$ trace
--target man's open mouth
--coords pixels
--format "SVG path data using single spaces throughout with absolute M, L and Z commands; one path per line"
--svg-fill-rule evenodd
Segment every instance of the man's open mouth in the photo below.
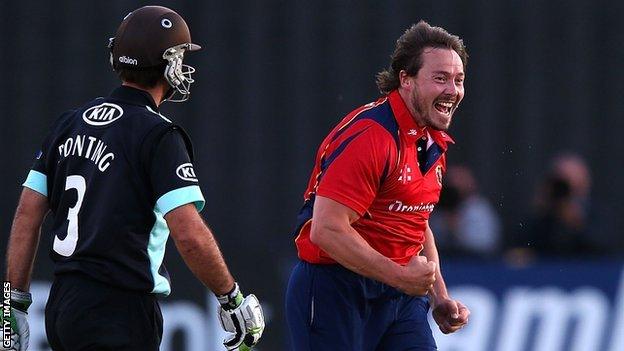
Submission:
M 449 116 L 453 108 L 454 104 L 453 102 L 436 102 L 434 105 L 435 109 L 440 112 Z

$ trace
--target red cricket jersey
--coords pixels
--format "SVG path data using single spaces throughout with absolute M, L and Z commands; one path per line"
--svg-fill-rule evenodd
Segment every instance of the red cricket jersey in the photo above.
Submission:
M 336 262 L 310 240 L 310 232 L 314 199 L 316 195 L 330 198 L 356 211 L 362 217 L 351 224 L 365 240 L 376 250 L 399 264 L 404 265 L 423 248 L 426 223 L 439 198 L 442 185 L 442 176 L 446 168 L 445 155 L 448 143 L 453 141 L 445 132 L 418 127 L 398 92 L 394 91 L 387 96 L 358 108 L 346 116 L 331 132 L 322 143 L 317 154 L 313 171 L 304 196 L 304 205 L 299 214 L 295 241 L 299 257 L 306 262 L 326 264 Z M 417 157 L 416 140 L 427 135 L 431 137 L 433 142 L 428 149 L 424 175 L 420 171 Z

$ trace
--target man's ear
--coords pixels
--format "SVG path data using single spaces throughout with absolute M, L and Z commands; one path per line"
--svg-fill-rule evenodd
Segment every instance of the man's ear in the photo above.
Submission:
M 412 82 L 409 75 L 408 74 L 405 70 L 401 70 L 399 73 L 399 77 L 400 85 L 402 88 L 408 88 L 411 86 Z

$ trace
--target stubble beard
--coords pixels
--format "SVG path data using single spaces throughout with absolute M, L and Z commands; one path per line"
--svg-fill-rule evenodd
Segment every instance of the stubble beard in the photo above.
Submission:
M 427 106 L 425 102 L 421 97 L 417 87 L 415 87 L 412 94 L 411 103 L 413 109 L 415 113 L 414 118 L 419 126 L 420 127 L 429 127 L 441 131 L 447 131 L 449 128 L 452 120 L 452 116 L 454 111 L 451 112 L 448 122 L 443 121 L 439 121 L 434 118 L 437 116 L 433 116 L 430 110 L 434 107 L 430 106 Z M 438 113 L 437 109 L 434 113 Z

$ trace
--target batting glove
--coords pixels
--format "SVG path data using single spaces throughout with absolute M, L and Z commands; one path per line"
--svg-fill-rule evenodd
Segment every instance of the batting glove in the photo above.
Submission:
M 227 350 L 233 350 L 246 351 L 258 343 L 265 327 L 265 322 L 261 306 L 256 296 L 251 294 L 244 298 L 237 283 L 235 283 L 234 289 L 229 293 L 225 295 L 218 295 L 217 298 L 220 304 L 219 313 L 220 321 L 224 330 L 234 334 L 223 342 Z
M 10 295 L 10 301 L 11 305 L 10 310 L 10 314 L 5 315 L 5 310 L 3 309 L 0 314 L 0 319 L 3 328 L 6 320 L 10 325 L 11 335 L 11 340 L 5 344 L 4 340 L 0 346 L 0 350 L 21 351 L 27 350 L 29 343 L 29 327 L 27 319 L 27 310 L 33 301 L 30 293 L 12 289 Z

